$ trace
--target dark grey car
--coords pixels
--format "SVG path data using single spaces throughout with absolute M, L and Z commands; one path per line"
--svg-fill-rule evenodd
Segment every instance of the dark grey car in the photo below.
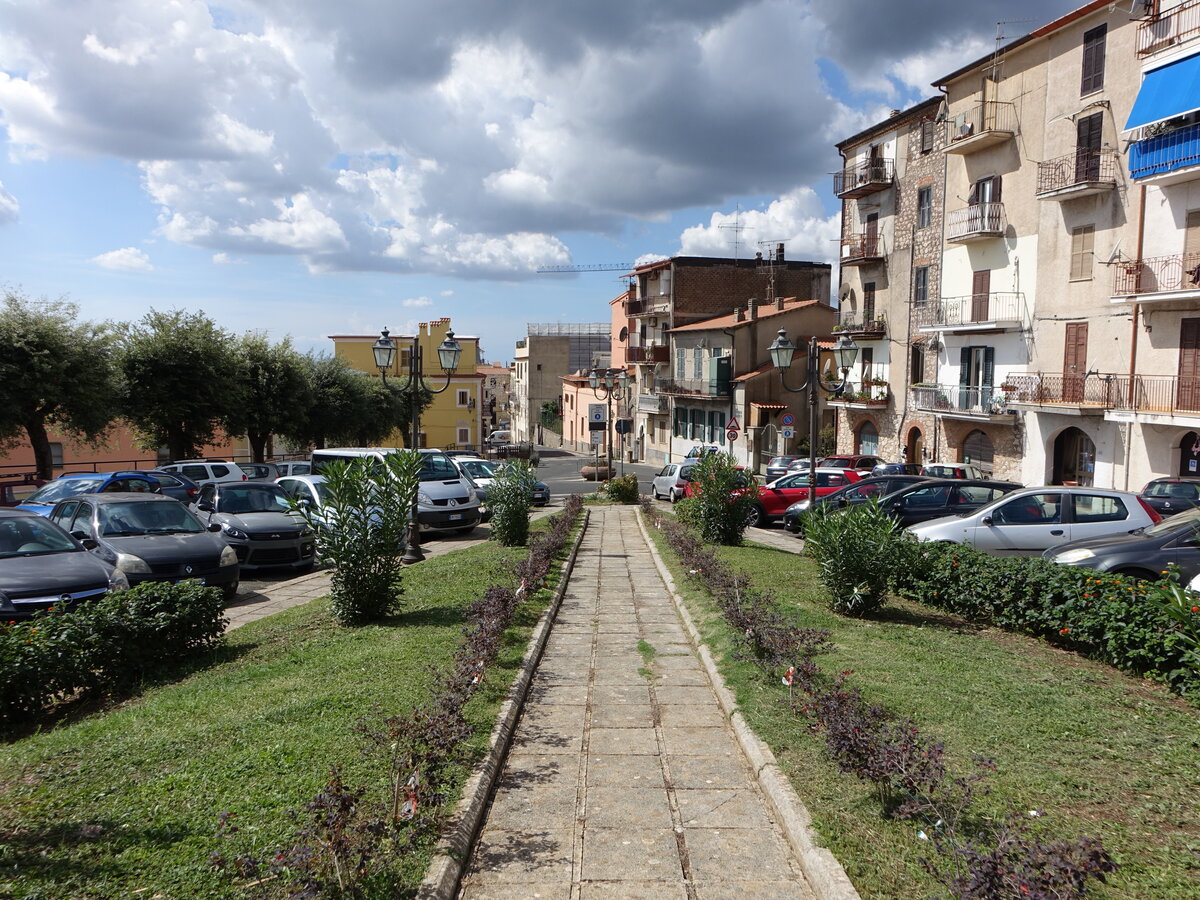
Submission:
M 303 571 L 311 570 L 315 561 L 315 533 L 299 515 L 291 513 L 287 495 L 280 485 L 273 482 L 240 482 L 210 482 L 203 485 L 195 507 L 200 520 L 206 524 L 219 524 L 223 537 L 233 548 L 243 569 L 287 567 Z
M 1145 528 L 1122 534 L 1073 541 L 1050 548 L 1043 553 L 1043 558 L 1062 564 L 1090 568 L 1100 572 L 1126 575 L 1156 581 L 1169 564 L 1178 564 L 1184 584 L 1200 573 L 1200 508 L 1193 508 L 1172 516 Z
M 0 621 L 15 621 L 29 618 L 52 607 L 71 607 L 81 602 L 94 601 L 104 597 L 109 591 L 127 588 L 129 583 L 123 574 L 87 551 L 84 545 L 47 518 L 31 512 L 15 509 L 0 508 Z
M 207 586 L 220 588 L 230 600 L 236 594 L 239 583 L 239 567 L 236 554 L 219 535 L 207 529 L 184 505 L 173 499 L 159 495 L 121 492 L 71 498 L 58 502 L 48 517 L 79 540 L 88 542 L 93 554 L 123 572 L 131 585 L 149 581 L 177 582 L 196 578 Z

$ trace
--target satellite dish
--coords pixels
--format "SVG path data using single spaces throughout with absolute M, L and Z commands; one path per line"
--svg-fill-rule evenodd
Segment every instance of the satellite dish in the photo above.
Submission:
M 1120 249 L 1121 243 L 1121 238 L 1118 238 L 1107 260 L 1104 261 L 1103 265 L 1112 265 L 1120 261 L 1121 257 Z
M 850 285 L 846 284 L 841 287 L 839 297 L 840 301 L 844 303 L 850 296 L 852 292 Z

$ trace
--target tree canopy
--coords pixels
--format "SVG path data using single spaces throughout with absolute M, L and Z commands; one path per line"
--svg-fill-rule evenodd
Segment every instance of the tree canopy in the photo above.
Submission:
M 256 461 L 264 462 L 268 440 L 274 434 L 283 433 L 296 418 L 305 416 L 313 398 L 305 358 L 293 348 L 290 337 L 272 345 L 263 333 L 250 332 L 235 339 L 233 350 L 237 363 L 237 374 L 241 404 L 230 411 L 225 422 L 225 430 L 231 435 L 246 435 Z

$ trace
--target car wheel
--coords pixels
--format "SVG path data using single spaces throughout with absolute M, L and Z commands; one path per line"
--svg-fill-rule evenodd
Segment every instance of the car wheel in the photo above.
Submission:
M 655 488 L 652 483 L 651 493 L 654 500 L 658 500 L 662 498 L 656 487 Z
M 223 595 L 226 603 L 233 602 L 236 598 L 240 584 L 240 581 L 235 581 L 223 587 Z
M 751 527 L 758 527 L 763 528 L 767 527 L 767 518 L 764 510 L 761 506 L 756 504 L 751 509 L 747 519 L 747 524 Z
M 1160 575 L 1154 573 L 1149 570 L 1136 567 L 1127 567 L 1114 570 L 1111 574 L 1127 576 L 1141 580 L 1155 581 L 1159 579 Z
M 678 498 L 675 490 L 673 488 L 668 491 L 668 498 L 669 502 L 673 504 L 677 502 Z

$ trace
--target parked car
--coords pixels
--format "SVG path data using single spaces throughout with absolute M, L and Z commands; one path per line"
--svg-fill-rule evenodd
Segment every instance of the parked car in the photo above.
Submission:
M 935 478 L 954 479 L 986 480 L 987 476 L 976 466 L 971 464 L 949 463 L 931 463 L 922 466 L 920 474 Z
M 91 552 L 123 573 L 132 586 L 146 581 L 176 582 L 198 578 L 204 585 L 222 589 L 227 600 L 233 600 L 239 586 L 239 567 L 237 554 L 219 534 L 219 527 L 206 528 L 189 509 L 178 501 L 161 495 L 129 493 L 107 493 L 66 499 L 55 505 L 48 517 L 78 540 L 91 542 Z
M 812 461 L 810 457 L 801 457 L 795 459 L 789 466 L 786 474 L 805 471 L 809 469 Z
M 750 515 L 749 525 L 767 528 L 772 523 L 783 518 L 788 508 L 794 503 L 808 496 L 810 472 L 799 472 L 787 475 L 759 489 L 757 502 Z M 815 470 L 816 482 L 816 494 L 818 498 L 833 493 L 862 478 L 855 469 L 819 468 Z
M 490 433 L 484 442 L 489 448 L 496 448 L 512 443 L 512 434 L 510 430 L 495 430 Z
M 243 569 L 255 569 L 269 567 L 289 567 L 302 571 L 311 570 L 315 561 L 315 533 L 297 514 L 291 512 L 286 494 L 280 484 L 264 482 L 211 482 L 203 485 L 195 507 L 198 517 L 207 525 L 218 524 L 222 535 L 234 550 Z
M 29 511 L 0 507 L 0 621 L 14 621 L 27 619 L 52 607 L 72 607 L 80 603 L 101 599 L 111 591 L 127 589 L 129 585 L 125 574 L 86 551 L 86 547 L 49 519 Z
M 283 477 L 312 474 L 311 463 L 307 461 L 277 461 L 272 463 L 275 467 L 279 477 Z
M 1188 582 L 1200 575 L 1200 508 L 1193 508 L 1173 515 L 1147 527 L 1127 533 L 1075 540 L 1052 547 L 1044 552 L 1043 557 L 1056 563 L 1089 568 L 1105 573 L 1124 575 L 1156 581 L 1170 564 L 1179 565 L 1182 582 Z
M 160 491 L 158 480 L 143 472 L 137 471 L 120 471 L 107 473 L 76 473 L 64 475 L 48 483 L 26 498 L 17 508 L 36 513 L 43 516 L 47 515 L 58 501 L 78 494 L 120 491 L 143 491 L 149 493 Z
M 209 460 L 183 460 L 159 467 L 163 471 L 182 474 L 199 485 L 211 483 L 242 482 L 248 480 L 246 473 L 235 463 L 227 461 Z
M 1154 479 L 1143 488 L 1140 495 L 1144 500 L 1164 517 L 1171 516 L 1184 510 L 1200 506 L 1200 479 L 1176 477 Z
M 769 460 L 764 470 L 765 477 L 768 483 L 786 474 L 793 463 L 801 458 L 797 456 L 779 456 Z
M 684 496 L 689 477 L 688 473 L 694 468 L 696 460 L 686 460 L 680 463 L 669 463 L 651 480 L 651 495 L 656 499 L 666 498 L 673 504 Z
M 199 492 L 199 486 L 190 479 L 179 473 L 170 473 L 156 469 L 145 471 L 146 475 L 158 482 L 160 492 L 164 495 L 177 500 L 186 505 L 194 501 Z
M 1161 521 L 1161 516 L 1134 493 L 1089 487 L 1044 486 L 1017 490 L 966 515 L 954 516 L 913 526 L 908 530 L 920 540 L 962 543 L 996 555 L 1039 555 L 1049 548 L 1075 540 L 1125 534 Z
M 818 466 L 822 468 L 829 468 L 850 469 L 858 471 L 864 475 L 868 474 L 878 465 L 885 461 L 875 455 L 859 455 L 834 455 L 828 456 L 818 462 Z
M 702 457 L 709 454 L 722 452 L 720 446 L 713 444 L 707 445 L 696 445 L 689 449 L 684 458 L 687 459 L 697 460 Z
M 737 466 L 735 480 L 735 494 L 744 490 L 756 489 L 760 486 L 754 475 L 749 472 L 742 466 Z M 701 489 L 699 483 L 692 478 L 687 478 L 684 491 L 684 498 L 698 496 Z
M 880 502 L 883 510 L 905 527 L 935 519 L 974 511 L 998 498 L 1021 488 L 1021 484 L 1000 481 L 935 479 L 929 483 L 915 483 L 883 497 Z
M 244 462 L 238 464 L 239 467 L 247 477 L 247 480 L 258 481 L 273 481 L 280 476 L 276 467 L 272 463 Z
M 19 505 L 24 499 L 46 483 L 40 479 L 29 477 L 20 477 L 0 481 L 0 507 L 14 507 Z
M 881 499 L 885 496 L 910 485 L 932 480 L 923 476 L 901 474 L 869 477 L 817 498 L 817 506 L 831 505 L 843 508 L 857 506 L 867 502 L 872 499 Z M 785 510 L 784 525 L 787 530 L 794 533 L 803 533 L 802 517 L 810 508 L 810 501 L 806 497 L 794 503 Z
M 881 463 L 875 466 L 871 472 L 872 476 L 898 475 L 915 476 L 921 476 L 923 465 L 918 463 L 911 463 L 893 462 L 891 463 Z
M 532 505 L 540 507 L 548 505 L 550 501 L 550 489 L 542 480 L 535 480 L 530 495 L 530 501 Z M 496 477 L 502 475 L 507 462 L 501 462 L 500 464 L 491 464 Z

